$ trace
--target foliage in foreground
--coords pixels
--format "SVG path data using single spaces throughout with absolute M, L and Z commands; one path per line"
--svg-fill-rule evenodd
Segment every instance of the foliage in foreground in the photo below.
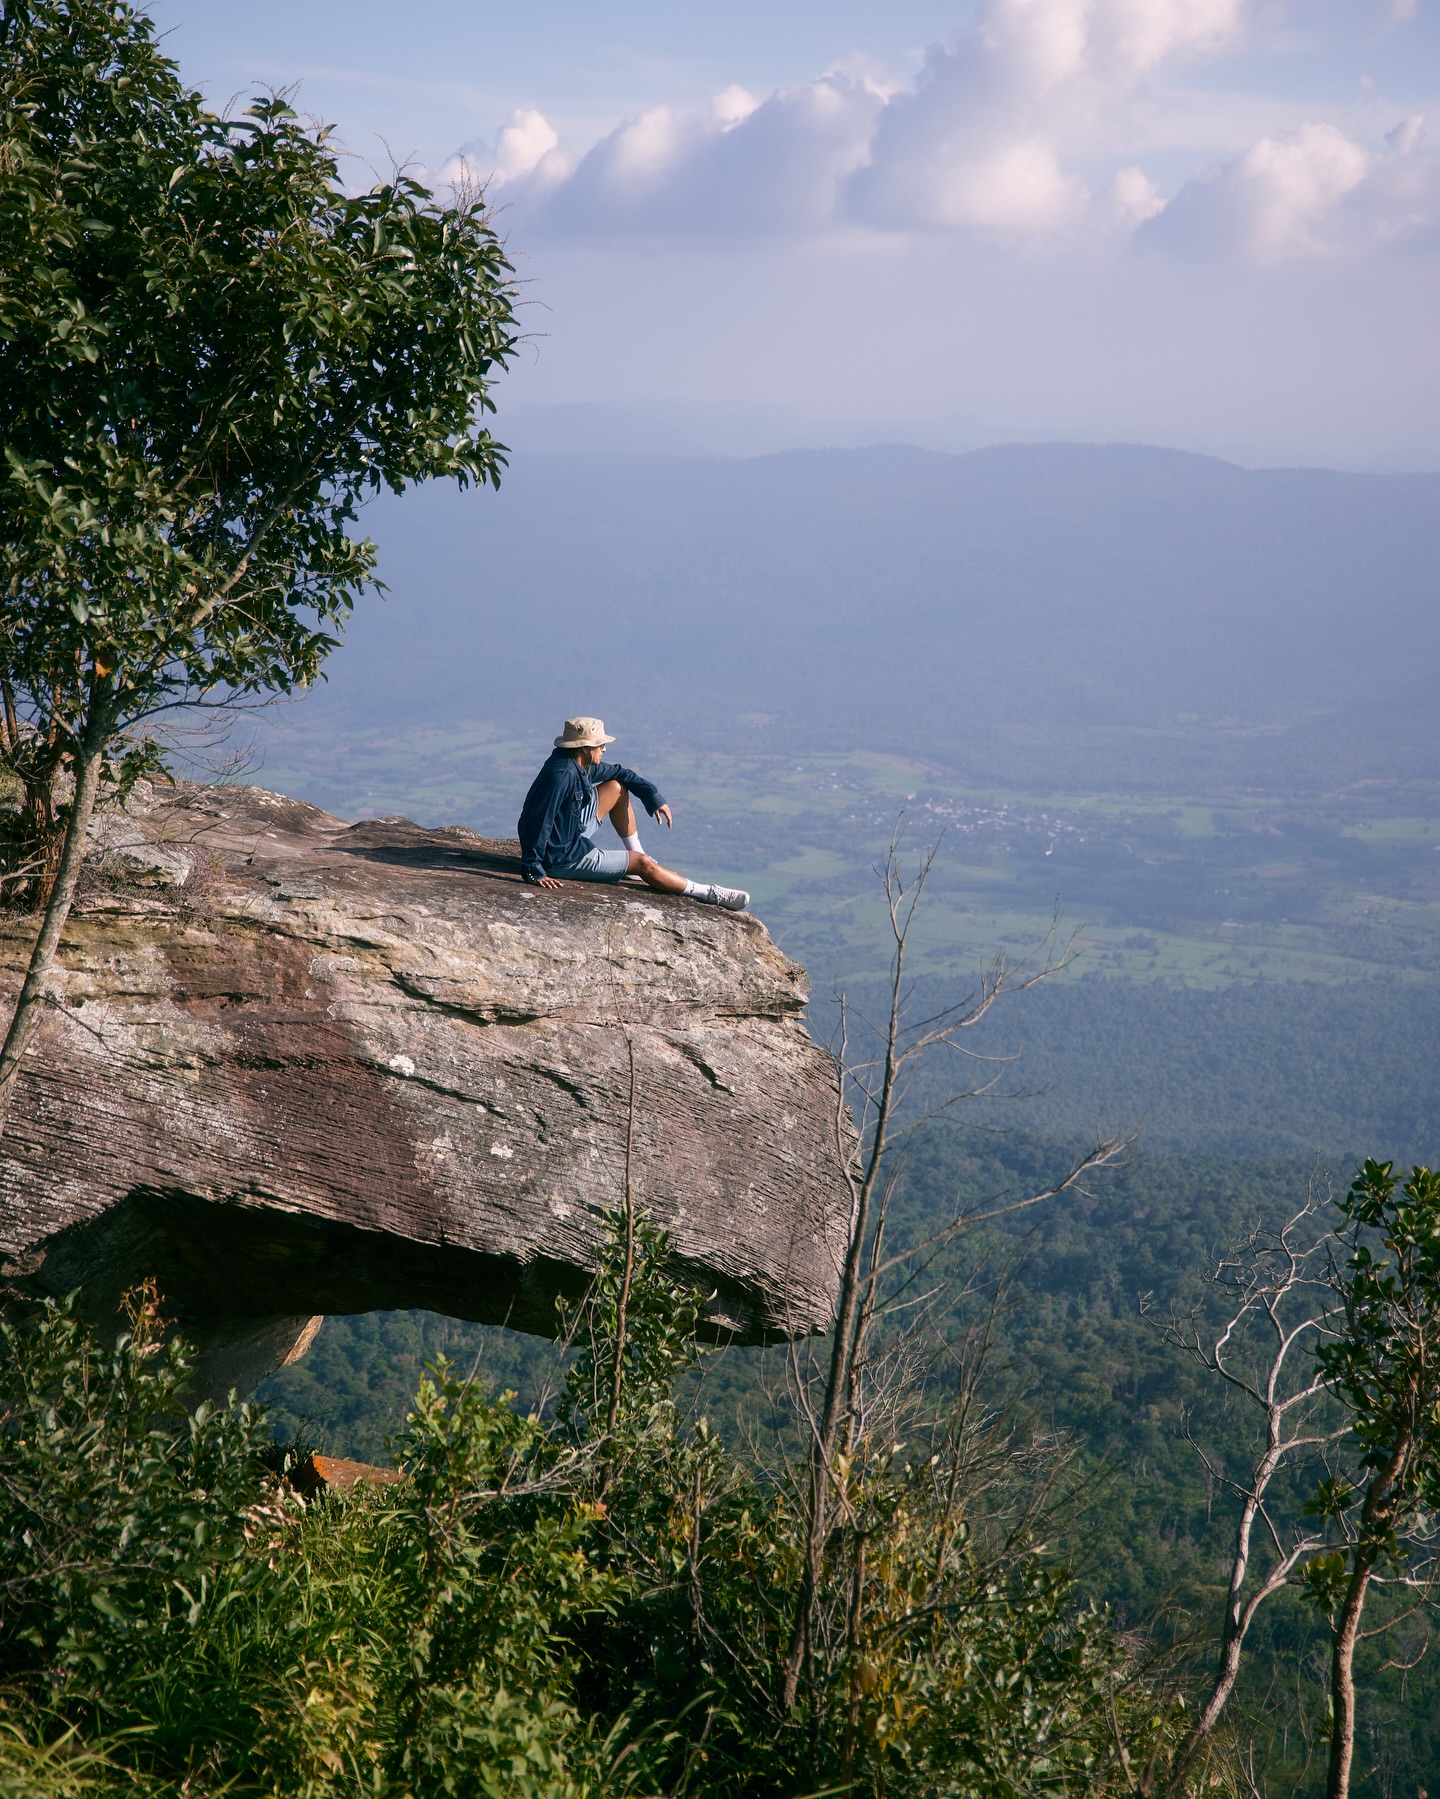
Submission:
M 203 1793 L 450 1795 L 911 1793 L 1000 1796 L 1124 1789 L 1123 1757 L 1143 1761 L 1168 1726 L 1102 1618 L 1075 1608 L 1067 1575 L 1033 1541 L 1033 1513 L 1004 1491 L 1005 1445 L 967 1412 L 916 1424 L 909 1445 L 857 1438 L 841 1461 L 819 1602 L 838 1628 L 819 1633 L 792 1709 L 782 1703 L 782 1671 L 805 1554 L 807 1472 L 729 1453 L 704 1423 L 683 1428 L 669 1394 L 692 1357 L 697 1300 L 664 1273 L 665 1239 L 642 1225 L 617 1229 L 555 1417 L 523 1416 L 440 1362 L 421 1386 L 398 1450 L 408 1478 L 391 1488 L 306 1504 L 265 1469 L 262 1415 L 244 1405 L 184 1412 L 184 1352 L 159 1342 L 151 1310 L 109 1350 L 64 1305 L 4 1334 L 0 1416 L 0 1794 Z

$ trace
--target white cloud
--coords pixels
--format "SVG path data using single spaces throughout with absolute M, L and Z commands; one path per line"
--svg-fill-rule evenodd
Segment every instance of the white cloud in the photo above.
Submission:
M 882 97 L 865 81 L 835 74 L 758 100 L 739 88 L 728 88 L 702 112 L 682 113 L 668 106 L 655 107 L 616 129 L 589 150 L 543 205 L 542 223 L 572 233 L 650 232 L 689 233 L 792 231 L 821 225 L 834 215 L 838 183 L 864 159 Z
M 1327 122 L 1309 123 L 1281 137 L 1263 137 L 1232 161 L 1202 172 L 1185 183 L 1164 211 L 1142 228 L 1142 241 L 1186 256 L 1276 263 L 1301 258 L 1433 243 L 1440 220 L 1440 157 L 1423 146 L 1423 120 L 1411 117 L 1386 136 L 1384 152 L 1370 152 Z
M 543 115 L 535 110 L 521 110 L 513 113 L 499 134 L 495 160 L 495 174 L 502 182 L 532 173 L 542 161 L 558 147 L 558 136 Z
M 741 123 L 757 110 L 760 102 L 743 87 L 732 85 L 716 96 L 711 103 L 710 112 L 715 124 L 723 131 Z
M 1117 240 L 1139 231 L 1143 243 L 1182 254 L 1270 262 L 1428 242 L 1440 217 L 1435 155 L 1421 145 L 1422 121 L 1410 118 L 1371 150 L 1326 119 L 1284 129 L 1292 111 L 1241 151 L 1185 180 L 1169 205 L 1142 159 L 1157 143 L 1156 122 L 1176 96 L 1176 66 L 1250 41 L 1249 0 L 983 0 L 973 27 L 928 52 L 918 78 L 904 87 L 879 79 L 858 57 L 815 80 L 762 97 L 730 86 L 699 111 L 654 105 L 569 157 L 542 113 L 512 113 L 493 146 L 475 142 L 461 153 L 504 199 L 527 214 L 527 228 L 573 238 L 813 233 L 836 227 L 885 232 L 964 232 L 1008 240 L 1071 237 L 1080 230 Z
M 1130 165 L 1119 170 L 1098 198 L 1097 215 L 1114 229 L 1127 233 L 1163 211 L 1165 202 L 1156 185 L 1139 166 Z
M 1385 248 L 1434 249 L 1440 246 L 1440 153 L 1426 145 L 1423 118 L 1408 118 L 1386 137 L 1389 154 L 1373 159 L 1366 181 L 1348 195 L 1334 222 L 1336 238 L 1352 248 Z
M 964 225 L 1022 232 L 1047 231 L 1079 220 L 1090 203 L 1089 189 L 1067 161 L 1114 137 L 1139 87 L 1164 61 L 1183 53 L 1206 53 L 1239 36 L 1242 0 L 987 0 L 973 30 L 930 50 L 914 89 L 894 95 L 878 122 L 869 160 L 850 182 L 849 200 L 854 216 L 881 228 Z
M 857 213 L 866 223 L 884 227 L 914 225 L 985 228 L 1013 232 L 1045 232 L 1078 217 L 1088 203 L 1089 193 L 1083 181 L 1063 170 L 1053 147 L 1038 135 L 988 143 L 981 137 L 961 145 L 942 141 L 924 158 L 907 158 L 899 170 L 870 164 L 856 181 Z
M 554 185 L 570 174 L 570 161 L 560 152 L 558 135 L 543 114 L 535 109 L 517 109 L 509 115 L 493 146 L 480 139 L 463 145 L 442 171 L 447 179 L 453 179 L 468 170 L 500 187 L 527 179 L 534 184 Z
M 1329 123 L 1310 123 L 1283 138 L 1263 137 L 1232 162 L 1193 176 L 1148 230 L 1161 245 L 1190 254 L 1236 256 L 1265 263 L 1282 260 L 1320 248 L 1319 233 L 1338 201 L 1363 181 L 1369 167 L 1366 152 Z

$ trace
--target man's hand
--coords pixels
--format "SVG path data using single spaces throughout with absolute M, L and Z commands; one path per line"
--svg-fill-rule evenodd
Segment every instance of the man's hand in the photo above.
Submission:
M 544 875 L 531 884 L 543 889 L 558 890 L 562 888 L 563 884 L 559 879 Z
M 673 820 L 670 808 L 668 804 L 662 804 L 657 810 L 655 816 L 663 819 L 668 829 L 673 827 Z

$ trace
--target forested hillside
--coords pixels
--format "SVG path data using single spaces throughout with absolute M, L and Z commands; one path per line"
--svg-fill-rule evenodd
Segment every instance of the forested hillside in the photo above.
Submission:
M 1142 1148 L 1077 1192 L 1000 1223 L 963 1232 L 929 1272 L 927 1290 L 964 1297 L 939 1304 L 936 1339 L 958 1344 L 977 1331 L 988 1339 L 979 1391 L 986 1409 L 1069 1458 L 1060 1486 L 1068 1496 L 1049 1525 L 1086 1598 L 1158 1646 L 1197 1647 L 1203 1669 L 1233 1544 L 1236 1503 L 1200 1455 L 1239 1478 L 1258 1450 L 1257 1423 L 1220 1384 L 1164 1339 L 1165 1322 L 1194 1315 L 1214 1326 L 1226 1316 L 1204 1279 L 1211 1266 L 1259 1227 L 1279 1227 L 1311 1198 L 1324 1202 L 1348 1183 L 1351 1167 L 1331 1158 L 1159 1154 Z M 538 1340 L 416 1313 L 329 1320 L 308 1360 L 270 1381 L 263 1392 L 282 1438 L 385 1460 L 398 1442 L 412 1387 L 437 1352 L 472 1371 L 487 1392 L 517 1391 L 521 1407 L 554 1406 L 570 1358 Z M 1265 1779 L 1311 1792 L 1322 1722 L 1314 1697 L 1326 1646 L 1320 1619 L 1301 1597 L 1281 1597 L 1260 1619 L 1240 1700 L 1243 1727 Z M 1023 1133 L 934 1125 L 908 1154 L 899 1229 L 917 1237 L 961 1207 L 986 1211 L 1058 1179 L 1075 1147 Z M 730 1443 L 803 1446 L 804 1432 L 794 1414 L 789 1354 L 779 1349 L 711 1351 L 677 1391 L 682 1413 L 707 1419 Z M 1433 1780 L 1440 1772 L 1440 1686 L 1427 1670 L 1383 1674 L 1380 1649 L 1368 1656 L 1363 1753 L 1388 1779 Z M 1276 1488 L 1271 1509 L 1280 1528 L 1301 1517 L 1311 1489 L 1302 1481 Z M 932 1370 L 942 1389 L 955 1375 L 943 1354 Z
M 1202 990 L 1098 975 L 1055 984 L 1028 997 L 1023 1007 L 990 1019 L 974 1034 L 974 1047 L 1016 1058 L 1004 1066 L 998 1088 L 1016 1097 L 977 1100 L 977 1112 L 994 1128 L 1024 1127 L 1057 1141 L 1078 1140 L 1097 1128 L 1137 1128 L 1145 1155 L 1165 1152 L 1322 1162 L 1344 1169 L 1378 1146 L 1400 1161 L 1434 1161 L 1440 1132 L 1440 1017 L 1435 986 L 1381 978 L 1338 984 L 1255 981 Z M 924 991 L 936 1000 L 952 1000 L 964 984 L 935 982 Z M 930 1091 L 944 1078 L 936 1069 Z

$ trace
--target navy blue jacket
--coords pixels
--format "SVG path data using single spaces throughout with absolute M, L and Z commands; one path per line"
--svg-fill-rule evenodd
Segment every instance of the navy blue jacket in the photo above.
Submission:
M 641 800 L 652 818 L 665 802 L 656 785 L 623 765 L 603 762 L 592 768 L 581 769 L 572 754 L 556 749 L 546 761 L 527 794 L 517 826 L 525 880 L 534 883 L 551 870 L 573 865 L 587 850 L 580 831 L 588 789 L 614 779 Z

